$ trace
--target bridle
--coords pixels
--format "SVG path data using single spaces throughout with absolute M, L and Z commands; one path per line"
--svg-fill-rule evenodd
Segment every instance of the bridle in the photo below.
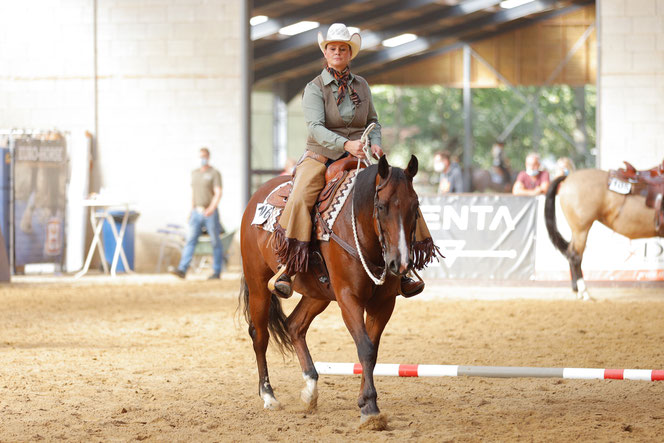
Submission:
M 368 267 L 363 254 L 362 251 L 357 233 L 356 220 L 354 211 L 355 201 L 354 197 L 355 193 L 355 186 L 353 189 L 353 195 L 351 203 L 351 221 L 356 249 L 361 262 L 366 273 L 374 283 L 379 286 L 385 283 L 387 272 L 387 261 L 385 258 L 385 249 L 383 245 L 383 232 L 377 212 L 378 202 L 378 192 L 386 186 L 391 177 L 392 171 L 392 167 L 389 167 L 387 177 L 377 185 L 374 195 L 373 210 L 373 218 L 376 222 L 379 242 L 384 263 L 384 265 L 381 276 L 378 278 L 374 275 Z

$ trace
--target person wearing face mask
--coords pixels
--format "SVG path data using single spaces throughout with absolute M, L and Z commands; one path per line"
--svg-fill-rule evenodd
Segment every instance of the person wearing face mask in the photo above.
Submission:
M 446 151 L 439 151 L 434 156 L 434 172 L 438 174 L 438 194 L 457 193 L 463 192 L 463 179 L 460 166 L 456 163 L 452 163 L 450 153 Z
M 221 225 L 217 208 L 222 195 L 222 185 L 220 172 L 209 165 L 210 151 L 204 147 L 199 151 L 200 167 L 192 171 L 192 209 L 189 220 L 189 230 L 180 262 L 177 268 L 171 270 L 171 273 L 181 278 L 185 278 L 186 273 L 193 257 L 194 251 L 204 225 L 210 237 L 213 254 L 213 273 L 208 279 L 219 279 L 222 267 L 223 251 L 220 238 L 221 230 Z
M 526 158 L 525 164 L 526 166 L 526 170 L 519 173 L 513 187 L 512 192 L 514 195 L 527 196 L 534 196 L 546 193 L 550 182 L 549 172 L 541 170 L 540 157 L 538 153 L 529 153 Z

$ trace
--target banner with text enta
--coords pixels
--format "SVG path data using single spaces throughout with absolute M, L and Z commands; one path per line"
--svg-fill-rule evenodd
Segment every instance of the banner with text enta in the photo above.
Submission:
M 436 245 L 439 246 L 445 258 L 428 266 L 422 273 L 423 278 L 477 279 L 488 280 L 531 280 L 535 278 L 535 258 L 537 199 L 507 195 L 456 194 L 456 195 L 422 197 L 420 201 L 420 207 Z

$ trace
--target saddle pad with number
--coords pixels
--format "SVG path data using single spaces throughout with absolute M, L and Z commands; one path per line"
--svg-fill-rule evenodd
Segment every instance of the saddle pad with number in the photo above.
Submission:
M 274 232 L 277 224 L 282 213 L 293 186 L 293 181 L 291 180 L 277 186 L 265 199 L 263 202 L 257 205 L 255 214 L 252 223 L 269 232 Z M 332 199 L 330 203 L 325 205 L 320 217 L 330 230 L 332 229 L 336 220 L 351 192 L 354 185 L 357 172 L 356 170 L 351 170 L 340 179 L 341 183 L 336 188 L 333 195 L 327 198 Z M 322 228 L 318 226 L 314 218 L 314 222 L 316 238 L 320 240 L 328 241 L 329 237 Z M 314 213 L 318 211 L 318 203 L 320 203 L 320 198 L 314 209 Z

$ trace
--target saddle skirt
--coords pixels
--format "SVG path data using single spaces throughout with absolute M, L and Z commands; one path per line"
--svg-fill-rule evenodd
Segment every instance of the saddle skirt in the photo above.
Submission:
M 625 161 L 625 168 L 609 171 L 608 189 L 614 192 L 626 195 L 640 195 L 646 198 L 646 206 L 655 209 L 655 229 L 659 236 L 664 236 L 664 163 L 648 170 L 638 170 L 628 162 Z
M 339 214 L 344 206 L 353 188 L 357 174 L 357 169 L 340 171 L 326 183 L 326 185 L 319 195 L 312 214 L 315 239 L 329 241 L 329 236 L 327 232 L 331 231 Z M 293 187 L 293 179 L 279 185 L 270 192 L 263 202 L 258 204 L 256 210 L 252 224 L 256 225 L 269 232 L 274 232 Z M 324 223 L 327 229 L 319 224 Z

